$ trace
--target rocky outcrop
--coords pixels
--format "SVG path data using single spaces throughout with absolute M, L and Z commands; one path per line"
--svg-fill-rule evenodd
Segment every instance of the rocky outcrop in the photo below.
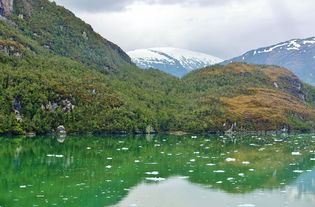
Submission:
M 20 58 L 24 55 L 23 54 L 21 50 L 19 45 L 15 42 L 12 41 L 0 40 L 0 52 L 4 52 L 6 55 L 13 56 Z
M 67 99 L 62 101 L 62 107 L 63 105 L 62 109 L 64 112 L 68 112 L 72 111 L 75 107 L 71 102 L 72 101 L 70 101 Z
M 156 133 L 155 129 L 151 126 L 149 124 L 146 128 L 146 134 L 152 134 Z
M 3 16 L 7 16 L 11 14 L 13 10 L 13 0 L 0 0 L 0 15 Z
M 56 132 L 57 134 L 62 135 L 63 135 L 67 134 L 65 127 L 62 125 L 61 125 L 57 127 Z
M 307 90 L 304 86 L 302 82 L 296 77 L 296 78 L 285 77 L 281 77 L 282 80 L 288 83 L 288 85 L 285 90 L 294 95 L 304 102 L 306 101 L 307 91 Z

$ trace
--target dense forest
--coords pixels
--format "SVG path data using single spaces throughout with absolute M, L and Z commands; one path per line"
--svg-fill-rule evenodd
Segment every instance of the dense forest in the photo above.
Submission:
M 0 17 L 0 133 L 22 134 L 32 132 L 39 134 L 53 133 L 59 125 L 64 125 L 69 133 L 136 133 L 177 131 L 198 132 L 249 131 L 266 130 L 296 130 L 309 131 L 315 129 L 315 89 L 311 86 L 303 83 L 290 71 L 276 66 L 258 65 L 251 65 L 243 63 L 235 63 L 225 66 L 217 65 L 194 71 L 180 79 L 154 69 L 142 70 L 136 67 L 125 52 L 115 45 L 94 32 L 91 26 L 78 19 L 69 11 L 47 0 L 14 0 L 12 14 Z

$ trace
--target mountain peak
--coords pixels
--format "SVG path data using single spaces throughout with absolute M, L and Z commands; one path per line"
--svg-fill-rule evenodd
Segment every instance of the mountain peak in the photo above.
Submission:
M 145 69 L 151 68 L 155 68 L 179 77 L 184 75 L 193 70 L 201 68 L 218 63 L 223 60 L 214 56 L 199 52 L 189 50 L 180 48 L 168 47 L 154 47 L 156 48 L 138 49 L 133 51 L 129 51 L 128 54 L 132 59 L 135 64 L 139 67 Z
M 233 62 L 244 62 L 254 64 L 261 64 L 276 65 L 291 69 L 294 73 L 298 75 L 302 80 L 314 85 L 315 85 L 315 37 L 310 37 L 303 39 L 293 39 L 283 42 L 269 46 L 256 49 L 249 51 L 238 57 L 228 60 L 224 61 L 223 64 L 227 64 Z

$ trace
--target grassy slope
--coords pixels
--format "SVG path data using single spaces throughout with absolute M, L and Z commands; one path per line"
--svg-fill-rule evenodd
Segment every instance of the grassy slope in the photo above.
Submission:
M 286 127 L 293 129 L 301 129 L 306 130 L 314 128 L 315 113 L 314 109 L 311 105 L 313 102 L 311 94 L 312 87 L 308 86 L 306 89 L 294 74 L 284 68 L 268 66 L 250 65 L 242 63 L 234 63 L 226 66 L 216 66 L 203 69 L 187 75 L 184 79 L 192 85 L 195 89 L 195 99 L 198 105 L 205 110 L 209 109 L 212 104 L 216 101 L 221 107 L 221 115 L 213 122 L 223 123 L 225 119 L 228 124 L 222 127 L 224 131 L 235 122 L 237 123 L 236 130 L 274 130 Z M 205 114 L 209 119 L 212 119 L 213 113 Z M 309 102 L 305 102 L 305 97 Z

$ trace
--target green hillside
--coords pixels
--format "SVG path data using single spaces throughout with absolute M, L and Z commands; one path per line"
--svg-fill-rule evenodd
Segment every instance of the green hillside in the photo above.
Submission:
M 315 128 L 315 113 L 314 109 L 315 89 L 308 85 L 303 85 L 295 75 L 283 68 L 235 63 L 224 67 L 218 65 L 195 71 L 180 79 L 154 69 L 148 70 L 141 70 L 131 63 L 130 58 L 117 46 L 95 33 L 91 27 L 76 17 L 69 11 L 46 0 L 14 0 L 13 10 L 0 20 L 0 133 L 21 134 L 31 132 L 42 134 L 54 132 L 59 125 L 64 125 L 69 133 L 142 133 L 152 126 L 157 132 L 176 131 L 202 132 L 234 130 L 238 131 L 294 129 L 308 131 Z

